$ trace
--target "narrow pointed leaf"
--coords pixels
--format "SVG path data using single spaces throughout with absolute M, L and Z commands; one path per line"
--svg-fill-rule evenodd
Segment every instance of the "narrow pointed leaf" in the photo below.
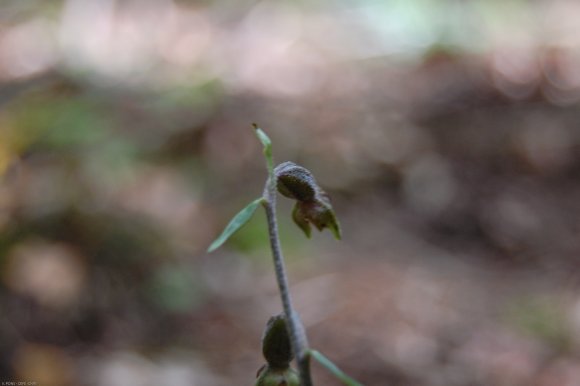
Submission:
M 338 379 L 348 386 L 363 386 L 362 384 L 347 375 L 341 370 L 331 361 L 321 353 L 315 350 L 309 350 L 310 355 L 328 370 Z
M 264 148 L 264 149 L 269 148 L 271 148 L 271 141 L 269 137 L 265 134 L 265 132 L 254 123 L 253 126 L 256 131 L 256 133 Z
M 265 156 L 269 173 L 272 174 L 273 170 L 272 144 L 270 139 L 262 129 L 260 129 L 254 122 L 253 126 L 255 130 L 256 134 L 263 146 L 263 152 Z
M 249 204 L 237 214 L 232 219 L 219 237 L 215 239 L 209 247 L 207 252 L 212 252 L 221 246 L 228 238 L 245 224 L 252 216 L 256 210 L 259 204 L 262 202 L 263 198 L 258 198 Z

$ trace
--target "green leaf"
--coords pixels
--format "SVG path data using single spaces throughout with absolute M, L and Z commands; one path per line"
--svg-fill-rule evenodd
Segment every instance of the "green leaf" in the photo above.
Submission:
M 270 139 L 263 130 L 258 127 L 257 124 L 253 123 L 253 126 L 255 130 L 256 134 L 263 146 L 263 152 L 266 158 L 269 173 L 272 174 L 273 172 L 273 165 L 272 148 L 272 144 Z
M 271 150 L 271 142 L 270 138 L 266 135 L 264 131 L 258 127 L 258 125 L 254 123 L 253 126 L 256 131 L 257 135 L 264 147 L 264 149 L 270 148 Z
M 245 224 L 252 216 L 260 203 L 262 202 L 263 198 L 260 197 L 249 204 L 237 214 L 232 219 L 219 237 L 215 239 L 209 247 L 207 252 L 212 252 L 221 246 L 228 238 Z
M 347 386 L 363 386 L 362 384 L 347 375 L 341 370 L 331 361 L 321 353 L 315 350 L 309 350 L 309 354 L 322 365 Z

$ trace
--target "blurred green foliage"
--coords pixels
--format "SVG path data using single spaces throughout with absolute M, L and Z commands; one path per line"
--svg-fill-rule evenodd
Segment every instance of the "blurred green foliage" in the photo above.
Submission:
M 523 333 L 529 335 L 546 343 L 551 347 L 558 352 L 565 351 L 571 348 L 572 341 L 568 323 L 567 324 L 565 310 L 557 303 L 558 299 L 550 298 L 533 297 L 526 299 L 513 300 L 506 312 L 506 318 L 508 322 Z

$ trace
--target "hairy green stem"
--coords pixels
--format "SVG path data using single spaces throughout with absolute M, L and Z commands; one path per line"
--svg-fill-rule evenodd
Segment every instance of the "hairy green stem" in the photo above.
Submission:
M 266 211 L 269 233 L 269 237 L 274 263 L 275 272 L 281 297 L 284 313 L 286 318 L 290 336 L 292 349 L 296 357 L 299 373 L 301 386 L 312 386 L 310 370 L 309 351 L 307 338 L 304 327 L 298 314 L 293 307 L 283 256 L 280 243 L 276 215 L 276 179 L 271 171 L 270 175 L 266 184 L 263 195 L 263 204 Z

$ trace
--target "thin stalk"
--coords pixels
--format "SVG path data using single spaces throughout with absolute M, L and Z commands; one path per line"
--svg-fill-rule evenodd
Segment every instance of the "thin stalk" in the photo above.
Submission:
M 269 237 L 274 263 L 274 267 L 282 302 L 284 312 L 288 325 L 292 349 L 296 357 L 299 373 L 301 386 L 312 386 L 310 367 L 308 342 L 304 327 L 298 314 L 293 307 L 284 260 L 280 244 L 276 214 L 276 180 L 270 168 L 270 174 L 263 193 L 263 202 L 266 212 L 269 233 Z

